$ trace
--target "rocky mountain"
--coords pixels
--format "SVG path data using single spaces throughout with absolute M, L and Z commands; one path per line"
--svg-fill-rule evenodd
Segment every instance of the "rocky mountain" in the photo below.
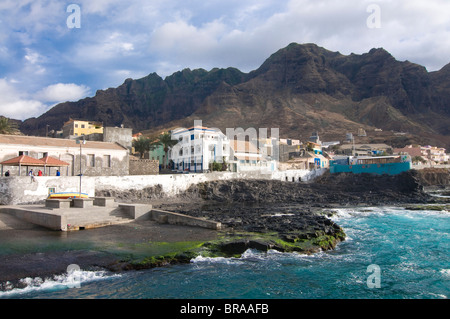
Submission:
M 201 69 L 179 71 L 163 79 L 154 73 L 137 80 L 127 79 L 120 87 L 97 91 L 95 96 L 75 102 L 61 103 L 39 117 L 25 120 L 20 128 L 26 134 L 44 135 L 47 123 L 53 129 L 59 129 L 69 117 L 100 121 L 107 125 L 117 126 L 122 124 L 135 130 L 150 133 L 179 126 L 192 126 L 195 119 L 202 119 L 203 125 L 223 129 L 230 127 L 280 128 L 280 136 L 307 139 L 313 131 L 318 131 L 323 140 L 342 140 L 347 132 L 356 133 L 359 128 L 365 129 L 368 136 L 360 138 L 362 142 L 386 142 L 400 147 L 407 143 L 436 144 L 450 149 L 450 64 L 435 72 L 429 72 L 422 66 L 406 61 L 398 61 L 386 50 L 379 48 L 360 55 L 355 54 L 345 55 L 327 50 L 314 44 L 297 44 L 293 43 L 273 54 L 257 69 L 249 73 L 244 73 L 234 68 L 205 70 Z

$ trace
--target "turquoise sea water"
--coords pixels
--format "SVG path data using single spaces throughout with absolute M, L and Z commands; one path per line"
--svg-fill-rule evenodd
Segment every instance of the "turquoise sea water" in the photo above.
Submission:
M 348 237 L 334 251 L 322 252 L 311 256 L 289 253 L 248 251 L 240 258 L 196 258 L 189 264 L 115 274 L 81 271 L 50 280 L 28 279 L 29 288 L 0 293 L 0 298 L 122 298 L 127 299 L 150 298 L 215 299 L 229 298 L 252 299 L 368 299 L 447 299 L 450 295 L 450 216 L 449 212 L 429 211 L 411 211 L 400 208 L 385 207 L 358 209 L 339 209 L 337 215 L 332 218 L 343 227 Z

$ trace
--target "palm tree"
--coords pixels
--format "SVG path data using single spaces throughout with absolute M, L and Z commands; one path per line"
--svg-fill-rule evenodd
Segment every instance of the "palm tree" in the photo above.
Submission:
M 155 137 L 146 137 L 142 136 L 138 139 L 133 141 L 133 148 L 134 146 L 136 152 L 140 153 L 140 158 L 144 157 L 145 152 L 152 150 L 156 148 L 156 146 L 160 144 L 161 143 L 157 141 Z
M 0 116 L 0 134 L 13 134 L 17 133 L 18 130 L 17 125 L 15 122 L 10 122 L 8 118 L 2 116 L 1 118 Z
M 167 168 L 168 158 L 168 150 L 178 143 L 178 140 L 173 140 L 170 132 L 165 132 L 158 137 L 158 138 L 161 145 L 163 145 L 165 154 L 165 160 L 164 167 Z

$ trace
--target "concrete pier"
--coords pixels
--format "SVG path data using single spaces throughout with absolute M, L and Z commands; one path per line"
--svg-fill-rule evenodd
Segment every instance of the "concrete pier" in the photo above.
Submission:
M 89 229 L 130 222 L 144 219 L 153 220 L 159 223 L 164 223 L 180 225 L 193 226 L 217 230 L 221 228 L 221 223 L 171 212 L 152 209 L 152 205 L 144 204 L 120 203 L 115 202 L 113 198 L 97 198 L 81 199 L 77 198 L 75 199 L 68 199 L 46 200 L 45 205 L 22 205 L 0 206 L 0 212 L 12 215 L 24 221 L 34 224 L 39 225 L 52 230 L 67 231 Z

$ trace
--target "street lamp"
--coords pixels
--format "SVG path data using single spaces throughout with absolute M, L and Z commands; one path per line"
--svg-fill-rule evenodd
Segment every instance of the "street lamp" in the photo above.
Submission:
M 78 139 L 76 141 L 77 144 L 80 144 L 80 157 L 79 155 L 80 163 L 80 170 L 79 177 L 80 175 L 79 192 L 79 198 L 81 198 L 81 194 L 82 176 L 82 144 L 86 144 L 85 136 L 83 134 L 83 139 L 82 141 Z

